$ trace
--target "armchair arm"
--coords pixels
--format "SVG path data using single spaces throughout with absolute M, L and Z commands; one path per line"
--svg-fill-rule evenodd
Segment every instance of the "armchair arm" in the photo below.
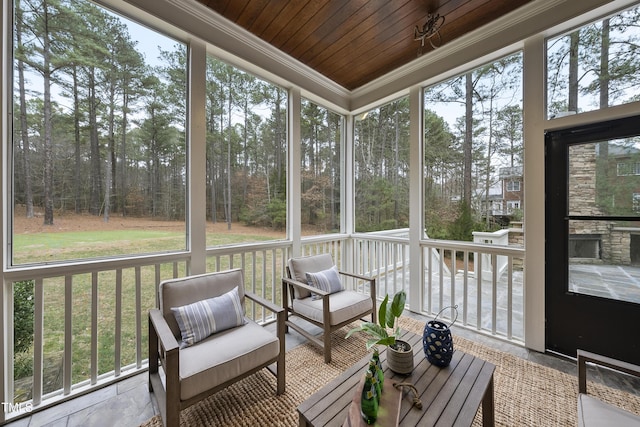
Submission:
M 277 315 L 285 310 L 281 307 L 262 297 L 252 292 L 245 291 L 245 296 L 251 300 L 257 303 Z
M 172 332 L 159 309 L 151 309 L 149 312 L 150 323 L 158 337 L 159 341 L 164 353 L 175 351 L 179 349 L 179 345 Z M 163 353 L 162 357 L 165 358 Z
M 359 274 L 341 271 L 339 271 L 340 274 L 358 279 L 360 279 L 366 281 L 371 281 L 369 282 L 375 281 L 375 278 L 370 277 Z
M 587 383 L 586 378 L 586 362 L 590 362 L 602 366 L 621 372 L 640 377 L 640 366 L 593 353 L 578 349 L 577 352 L 578 374 L 579 384 L 579 393 L 587 393 L 586 387 Z
M 329 293 L 299 281 L 292 279 L 287 278 L 283 278 L 283 283 L 284 283 L 305 289 L 315 294 L 319 295 L 323 297 L 327 295 L 329 295 Z

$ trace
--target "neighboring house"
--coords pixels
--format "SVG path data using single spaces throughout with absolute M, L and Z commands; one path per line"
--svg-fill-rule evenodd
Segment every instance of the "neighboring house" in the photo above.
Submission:
M 485 212 L 496 221 L 502 224 L 506 224 L 515 219 L 519 220 L 519 218 L 514 218 L 514 214 L 521 213 L 524 209 L 524 191 L 523 170 L 520 165 L 515 167 L 507 167 L 499 169 L 499 175 L 501 192 L 497 194 L 491 194 L 484 200 L 482 205 L 486 207 Z
M 627 214 L 637 214 L 640 210 L 640 150 L 634 147 L 615 145 L 609 145 L 608 154 L 608 171 L 615 171 L 615 176 L 610 176 L 607 187 L 613 196 L 612 207 L 622 215 Z

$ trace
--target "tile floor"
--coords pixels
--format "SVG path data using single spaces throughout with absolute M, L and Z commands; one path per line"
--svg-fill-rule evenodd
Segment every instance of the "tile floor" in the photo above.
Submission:
M 157 407 L 148 390 L 146 373 L 141 373 L 113 385 L 108 386 L 88 394 L 35 413 L 30 416 L 5 424 L 9 427 L 109 427 L 136 427 L 157 413 Z M 575 375 L 576 371 L 575 361 L 536 352 L 484 335 L 453 326 L 452 330 L 453 334 L 481 342 L 496 349 L 509 352 L 523 358 Z M 594 375 L 590 373 L 588 378 L 601 381 L 608 385 L 640 394 L 640 380 L 611 373 L 605 370 L 597 370 Z M 295 332 L 289 332 L 286 345 L 288 351 L 306 340 Z M 419 315 L 405 312 L 406 314 L 426 322 L 427 318 Z

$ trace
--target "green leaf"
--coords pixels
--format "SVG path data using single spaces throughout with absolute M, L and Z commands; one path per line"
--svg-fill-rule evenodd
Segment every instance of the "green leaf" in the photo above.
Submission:
M 362 327 L 356 327 L 358 328 L 351 329 L 347 334 L 345 337 L 345 339 L 350 337 L 353 333 L 360 331 L 364 330 L 363 329 Z
M 368 352 L 372 347 L 373 347 L 379 344 L 378 340 L 376 339 L 368 339 L 366 343 L 366 348 Z
M 392 304 L 387 304 L 386 309 L 386 326 L 393 329 L 395 321 L 395 317 L 392 310 Z
M 379 308 L 378 317 L 379 324 L 383 327 L 385 327 L 386 323 L 387 305 L 389 296 L 387 295 L 386 295 Z
M 401 335 L 401 330 L 399 326 L 395 329 L 394 336 L 394 338 L 399 338 Z
M 394 295 L 393 301 L 391 305 L 391 311 L 395 317 L 400 317 L 405 307 L 406 299 L 406 291 L 400 291 Z
M 396 339 L 394 336 L 390 336 L 381 340 L 378 340 L 377 344 L 381 345 L 385 345 L 387 346 L 392 345 L 395 343 Z
M 362 331 L 367 333 L 373 337 L 377 340 L 388 338 L 388 333 L 386 329 L 374 323 L 369 322 L 365 322 L 358 327 L 353 329 L 348 332 L 345 338 L 349 337 L 354 333 L 358 331 Z

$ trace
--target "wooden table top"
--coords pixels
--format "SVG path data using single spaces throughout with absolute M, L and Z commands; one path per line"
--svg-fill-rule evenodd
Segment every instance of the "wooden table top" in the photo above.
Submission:
M 400 410 L 400 426 L 432 426 L 436 425 L 451 426 L 455 425 L 468 426 L 472 424 L 479 406 L 483 403 L 483 421 L 485 425 L 493 425 L 493 375 L 495 365 L 455 349 L 455 336 L 454 340 L 454 353 L 450 365 L 445 368 L 440 368 L 429 363 L 426 359 L 422 346 L 422 337 L 406 331 L 401 339 L 410 342 L 414 350 L 414 371 L 408 376 L 392 373 L 386 366 L 386 347 L 380 354 L 385 372 L 385 389 L 393 387 L 392 383 L 405 382 L 412 383 L 419 391 L 423 409 L 412 408 L 412 393 L 405 389 Z M 347 417 L 354 391 L 358 384 L 371 357 L 367 355 L 302 403 L 298 408 L 300 426 L 341 426 Z

